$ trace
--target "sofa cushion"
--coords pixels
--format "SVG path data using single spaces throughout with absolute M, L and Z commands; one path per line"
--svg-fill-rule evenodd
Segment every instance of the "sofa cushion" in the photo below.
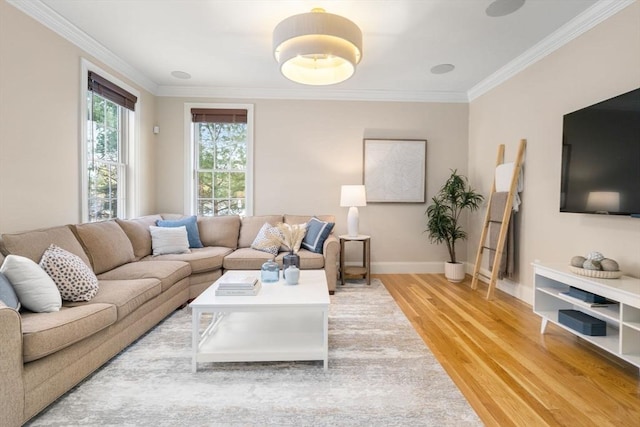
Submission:
M 4 274 L 0 272 L 0 302 L 4 303 L 8 307 L 18 310 L 20 309 L 20 303 L 16 294 L 8 278 Z
M 52 279 L 56 285 L 63 300 L 74 301 L 88 301 L 95 296 L 98 290 L 98 280 L 91 268 L 84 263 L 79 257 L 57 246 L 52 244 L 45 252 L 39 264 L 43 269 Z
M 336 223 L 330 222 L 322 221 L 315 217 L 312 217 L 307 223 L 307 230 L 301 246 L 306 249 L 316 253 L 322 253 L 324 242 L 331 232 L 335 224 Z
M 52 243 L 80 257 L 87 265 L 91 266 L 91 263 L 80 242 L 74 234 L 70 226 L 61 226 L 24 232 L 23 233 L 3 234 L 2 239 L 4 250 L 8 253 L 23 256 L 29 258 L 35 262 L 39 262 L 44 252 Z
M 138 260 L 152 253 L 152 242 L 149 227 L 151 226 L 155 226 L 157 221 L 163 218 L 159 215 L 149 215 L 138 218 L 125 220 L 121 219 L 116 219 L 117 224 L 121 227 L 131 242 L 134 252 L 135 260 Z
M 182 226 L 186 227 L 187 235 L 188 236 L 189 248 L 202 248 L 203 246 L 200 237 L 197 222 L 197 218 L 195 215 L 176 220 L 158 220 L 156 225 L 159 227 L 180 227 Z
M 223 269 L 234 270 L 259 270 L 266 261 L 275 257 L 273 255 L 268 253 L 249 248 L 239 248 L 224 258 L 223 265 Z
M 32 260 L 28 258 L 16 255 L 8 255 L 0 267 L 0 271 L 9 279 L 20 302 L 23 307 L 34 312 L 54 312 L 59 310 L 62 304 L 61 296 L 54 282 L 41 267 Z
M 307 249 L 301 249 L 297 254 L 300 258 L 300 264 L 299 268 L 303 270 L 310 269 L 320 269 L 324 268 L 324 255 L 306 250 Z M 276 260 L 281 266 L 283 264 L 282 260 L 285 255 L 287 255 L 287 251 L 279 254 Z
M 188 234 L 185 226 L 165 228 L 165 227 L 151 226 L 149 227 L 152 240 L 152 252 L 153 256 L 168 254 L 181 254 L 190 253 L 188 237 Z
M 178 254 L 160 255 L 154 257 L 150 256 L 143 258 L 143 261 L 156 260 L 164 260 L 181 261 L 189 263 L 191 267 L 192 274 L 217 270 L 222 268 L 224 257 L 234 251 L 232 249 L 224 247 L 213 247 L 207 246 L 207 247 L 191 249 L 191 252 L 187 254 Z
M 117 311 L 117 320 L 119 321 L 134 311 L 148 301 L 161 294 L 161 284 L 159 279 L 150 278 L 148 279 L 116 280 L 99 280 L 99 286 L 100 288 L 98 293 L 90 303 L 84 302 L 66 302 L 64 307 L 77 307 L 99 303 L 106 303 L 114 305 Z
M 235 249 L 238 247 L 238 243 L 241 221 L 239 216 L 235 215 L 227 216 L 200 216 L 197 221 L 200 234 L 200 238 L 204 246 L 217 246 Z
M 309 222 L 314 217 L 322 221 L 331 222 L 335 222 L 335 215 L 318 215 L 314 216 L 310 215 L 298 215 L 284 214 L 284 223 L 291 224 L 300 224 Z
M 249 248 L 255 239 L 264 223 L 268 223 L 273 226 L 276 226 L 283 219 L 282 215 L 268 215 L 266 216 L 251 216 L 242 218 L 238 243 L 238 248 Z
M 191 274 L 191 268 L 188 263 L 180 261 L 170 261 L 166 260 L 160 261 L 156 259 L 148 261 L 139 261 L 126 264 L 99 275 L 97 279 L 104 280 L 117 280 L 138 279 L 155 278 L 161 281 L 162 287 L 162 292 L 164 292 L 176 283 L 187 277 Z M 100 291 L 96 297 L 99 297 Z
M 87 304 L 79 307 L 63 307 L 60 311 L 52 313 L 21 313 L 23 338 L 23 360 L 27 362 L 39 359 L 69 346 L 96 333 L 116 322 L 116 307 L 111 304 Z
M 131 242 L 121 227 L 113 220 L 106 221 L 74 225 L 73 228 L 88 255 L 95 273 L 99 274 L 119 266 L 133 261 L 135 258 Z
M 276 256 L 279 252 L 281 237 L 281 231 L 275 226 L 273 226 L 268 223 L 264 223 L 251 245 L 251 248 L 260 251 L 268 253 Z

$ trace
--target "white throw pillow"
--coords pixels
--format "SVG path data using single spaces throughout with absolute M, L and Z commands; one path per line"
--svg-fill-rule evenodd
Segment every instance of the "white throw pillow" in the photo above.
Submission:
M 179 254 L 190 253 L 187 230 L 185 226 L 175 227 L 165 227 L 149 226 L 152 242 L 153 256 L 168 254 Z
M 30 259 L 25 257 L 14 255 L 8 255 L 0 268 L 0 270 L 10 281 L 23 307 L 34 312 L 54 312 L 59 311 L 62 305 L 62 301 L 60 293 L 55 283 L 39 265 Z
M 77 256 L 53 244 L 44 252 L 39 264 L 48 275 L 52 278 L 58 289 L 63 300 L 76 302 L 81 301 L 89 301 L 98 293 L 98 279 L 92 270 Z

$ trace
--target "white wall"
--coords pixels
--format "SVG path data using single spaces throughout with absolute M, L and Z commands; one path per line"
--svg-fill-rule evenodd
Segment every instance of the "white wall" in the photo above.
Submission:
M 427 201 L 434 195 L 454 167 L 464 174 L 467 166 L 468 104 L 262 100 L 233 102 L 254 104 L 255 126 L 255 187 L 254 214 L 290 213 L 295 214 L 334 214 L 337 220 L 336 233 L 345 234 L 347 209 L 339 207 L 340 185 L 362 183 L 363 138 L 427 139 Z M 360 208 L 360 232 L 372 235 L 372 263 L 375 271 L 404 269 L 413 272 L 435 269 L 440 272 L 447 253 L 444 247 L 431 245 L 424 233 L 424 215 L 427 204 L 389 204 L 379 203 Z M 158 209 L 162 212 L 183 212 L 184 169 L 183 112 L 185 102 L 225 102 L 217 99 L 191 99 L 159 97 L 157 101 L 157 120 L 161 130 L 158 141 L 157 186 Z M 465 244 L 459 246 L 461 259 L 465 259 Z M 359 259 L 359 254 L 349 254 L 349 260 Z
M 523 71 L 508 81 L 471 102 L 469 132 L 469 171 L 474 183 L 485 192 L 490 188 L 498 144 L 505 143 L 507 160 L 515 158 L 518 142 L 522 137 L 528 140 L 525 164 L 525 173 L 522 211 L 518 218 L 519 258 L 517 283 L 501 282 L 500 287 L 531 303 L 532 297 L 532 270 L 530 263 L 536 259 L 549 262 L 568 262 L 572 256 L 585 254 L 592 250 L 599 250 L 609 257 L 618 260 L 623 271 L 640 278 L 640 220 L 626 217 L 611 217 L 559 212 L 559 200 L 561 157 L 562 119 L 564 114 L 636 88 L 640 87 L 640 3 L 637 2 Z M 474 233 L 468 244 L 470 252 L 475 252 L 480 233 Z M 476 230 L 481 226 L 484 210 L 471 218 Z
M 134 87 L 127 79 L 91 58 L 88 54 L 8 4 L 4 0 L 0 0 L 0 233 L 10 232 L 78 222 L 80 218 L 80 210 L 79 119 L 81 58 L 86 58 Z M 155 111 L 155 97 L 137 87 L 141 94 L 137 108 L 141 108 L 140 127 L 140 215 L 155 210 L 155 159 L 152 129 Z

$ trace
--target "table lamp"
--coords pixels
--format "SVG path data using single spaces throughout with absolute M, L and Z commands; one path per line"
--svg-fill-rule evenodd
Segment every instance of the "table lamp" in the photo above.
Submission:
M 366 206 L 366 193 L 364 185 L 342 185 L 341 190 L 341 194 L 340 207 L 349 207 L 347 221 L 348 237 L 357 237 L 359 233 L 359 219 L 358 206 Z

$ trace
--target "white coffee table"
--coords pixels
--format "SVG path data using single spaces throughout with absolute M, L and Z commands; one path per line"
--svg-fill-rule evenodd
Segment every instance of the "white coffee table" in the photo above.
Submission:
M 324 370 L 328 370 L 328 310 L 330 299 L 324 270 L 301 270 L 299 284 L 295 285 L 287 285 L 282 278 L 276 283 L 263 283 L 260 292 L 255 296 L 215 296 L 217 285 L 224 276 L 217 280 L 191 303 L 192 313 L 192 371 L 196 373 L 198 362 L 278 361 L 305 360 L 324 360 Z M 240 274 L 260 278 L 260 271 L 230 271 L 234 275 Z M 209 312 L 213 317 L 206 327 L 201 325 L 202 315 Z

